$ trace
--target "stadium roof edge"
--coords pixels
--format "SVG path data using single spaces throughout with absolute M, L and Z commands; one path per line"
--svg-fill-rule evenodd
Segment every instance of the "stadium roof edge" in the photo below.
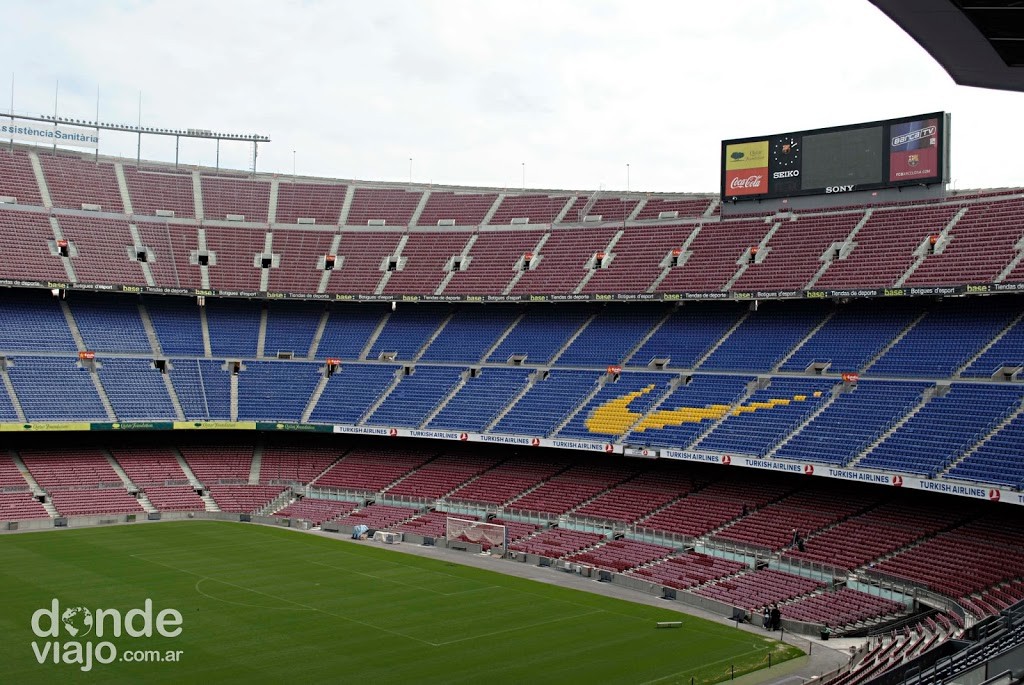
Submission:
M 868 0 L 924 48 L 947 72 L 957 85 L 1012 91 L 1024 92 L 1024 4 L 1013 2 L 977 2 L 970 0 Z

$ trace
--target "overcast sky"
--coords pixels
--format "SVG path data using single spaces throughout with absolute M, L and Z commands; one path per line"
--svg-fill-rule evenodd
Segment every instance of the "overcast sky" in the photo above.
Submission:
M 121 0 L 9 0 L 4 3 L 5 34 L 0 51 L 0 111 L 8 111 L 12 79 L 15 113 L 53 114 L 74 118 L 94 119 L 99 91 L 100 121 L 135 123 L 140 111 L 143 126 L 267 134 L 274 141 L 260 148 L 259 170 L 304 175 L 399 181 L 412 180 L 444 184 L 520 187 L 549 188 L 638 190 L 699 192 L 717 190 L 721 139 L 838 125 L 941 110 L 952 112 L 952 175 L 958 188 L 1024 185 L 1015 133 L 999 133 L 999 126 L 1024 119 L 1024 95 L 959 87 L 926 53 L 867 0 L 730 0 L 723 2 L 616 0 L 415 1 Z M 135 157 L 135 138 L 104 133 L 100 152 Z M 214 164 L 213 143 L 182 143 L 182 162 Z M 221 164 L 244 169 L 251 163 L 251 146 L 224 144 Z M 174 161 L 173 142 L 143 139 L 142 157 Z

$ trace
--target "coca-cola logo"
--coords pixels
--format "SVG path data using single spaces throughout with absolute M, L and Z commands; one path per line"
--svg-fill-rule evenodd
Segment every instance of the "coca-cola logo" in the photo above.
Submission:
M 760 174 L 753 174 L 746 177 L 736 177 L 731 180 L 730 185 L 730 189 L 759 188 L 761 187 L 764 176 Z

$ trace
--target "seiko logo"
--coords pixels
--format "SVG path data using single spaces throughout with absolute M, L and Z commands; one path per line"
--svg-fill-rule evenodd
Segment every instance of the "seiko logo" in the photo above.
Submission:
M 826 187 L 825 190 L 826 193 L 837 193 L 848 192 L 853 190 L 855 186 L 853 185 L 841 185 L 835 186 Z
M 891 141 L 893 148 L 925 137 L 930 137 L 935 135 L 937 131 L 936 126 L 927 126 L 920 129 L 914 130 L 902 135 L 894 137 Z
M 761 188 L 763 176 L 759 174 L 755 174 L 744 178 L 733 178 L 730 184 L 730 189 L 751 188 Z
M 774 179 L 778 179 L 791 178 L 799 177 L 801 171 L 797 170 L 790 170 L 786 171 L 782 171 L 774 172 L 772 176 Z

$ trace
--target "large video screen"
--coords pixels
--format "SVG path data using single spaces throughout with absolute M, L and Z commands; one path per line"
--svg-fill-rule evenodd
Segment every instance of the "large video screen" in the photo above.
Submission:
M 841 193 L 906 185 L 944 183 L 948 181 L 948 152 L 949 114 L 933 113 L 883 121 L 822 129 L 722 141 L 721 191 L 723 200 L 765 199 L 801 195 Z

